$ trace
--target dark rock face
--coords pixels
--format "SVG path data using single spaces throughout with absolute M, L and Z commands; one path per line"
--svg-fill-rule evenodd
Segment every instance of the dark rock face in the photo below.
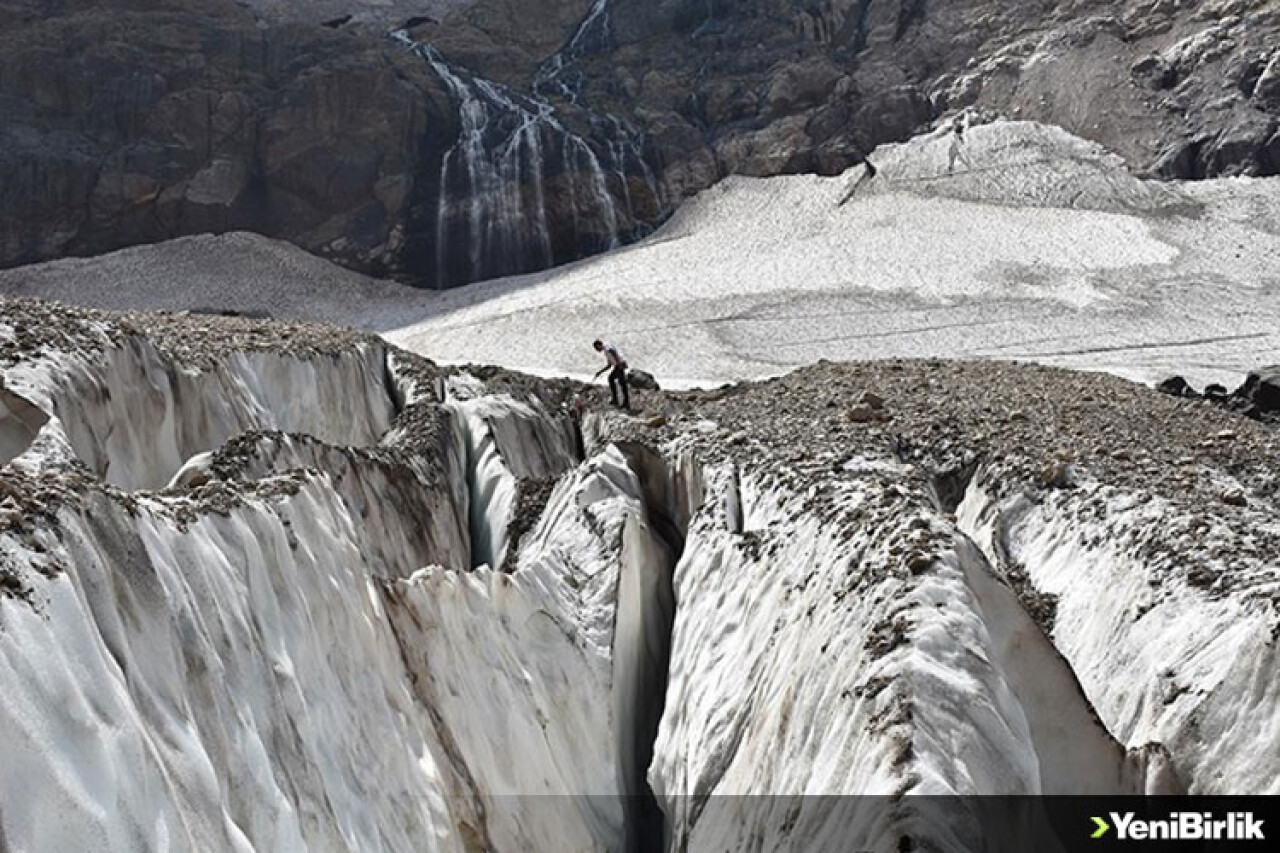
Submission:
M 1280 173 L 1280 7 L 1267 0 L 1124 0 L 951 0 L 349 0 L 154 0 L 0 0 L 0 112 L 0 267 L 200 232 L 250 228 L 358 269 L 440 287 L 560 263 L 643 236 L 685 198 L 728 174 L 840 173 L 882 142 L 901 140 L 957 108 L 1053 123 L 1115 149 L 1136 169 L 1172 178 Z
M 1205 388 L 1203 394 L 1199 393 L 1181 376 L 1170 377 L 1157 385 L 1157 390 L 1168 395 L 1188 399 L 1203 400 L 1240 413 L 1255 420 L 1280 423 L 1280 365 L 1257 369 L 1249 373 L 1243 383 L 1234 392 L 1228 393 L 1224 385 L 1212 384 Z
M 433 193 L 419 163 L 438 156 L 457 126 L 450 102 L 438 79 L 410 57 L 320 26 L 260 25 L 232 3 L 211 3 L 199 11 L 165 0 L 104 9 L 89 4 L 0 4 L 8 24 L 0 41 L 0 93 L 6 117 L 0 131 L 0 263 L 11 265 L 64 255 L 90 254 L 190 233 L 251 229 L 277 236 L 356 268 L 396 272 L 412 219 L 409 213 L 415 196 Z
M 1193 398 L 1198 396 L 1193 387 L 1181 376 L 1173 376 L 1166 379 L 1157 385 L 1157 390 L 1166 394 L 1177 397 Z
M 1249 373 L 1244 384 L 1235 392 L 1235 396 L 1248 401 L 1263 415 L 1280 415 L 1280 366 L 1270 366 Z

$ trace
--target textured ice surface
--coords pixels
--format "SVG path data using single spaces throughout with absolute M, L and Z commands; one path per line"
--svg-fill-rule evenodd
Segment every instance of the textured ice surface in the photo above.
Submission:
M 385 350 L 369 346 L 332 360 L 315 362 L 265 353 L 234 353 L 208 371 L 194 372 L 167 363 L 146 341 L 130 340 L 123 349 L 111 351 L 104 363 L 61 363 L 58 382 L 50 392 L 51 403 L 77 456 L 108 482 L 126 489 L 159 488 L 166 484 L 192 456 L 217 448 L 234 435 L 251 430 L 273 430 L 306 434 L 336 444 L 360 446 L 375 444 L 391 422 L 394 406 L 384 381 Z
M 1194 549 L 1196 539 L 1214 534 L 1188 513 L 1160 502 L 1098 486 L 1033 504 L 1021 497 L 995 503 L 985 494 L 980 480 L 971 487 L 960 509 L 961 525 L 992 550 L 998 547 L 1023 566 L 1038 589 L 1058 598 L 1052 639 L 1072 666 L 1108 729 L 1129 746 L 1160 742 L 1174 755 L 1182 783 L 1193 793 L 1217 794 L 1241 791 L 1280 793 L 1274 754 L 1257 746 L 1280 739 L 1280 685 L 1273 619 L 1263 601 L 1280 586 L 1274 566 L 1243 557 L 1218 568 L 1225 576 L 1207 590 L 1188 579 L 1185 558 L 1171 565 L 1137 555 L 1126 543 L 1129 533 L 1156 525 L 1175 531 L 1183 521 L 1201 532 L 1174 545 Z M 1094 501 L 1104 501 L 1105 519 L 1091 518 L 1081 509 Z M 1222 594 L 1225 580 L 1233 594 Z
M 894 849 L 906 826 L 946 850 L 978 849 L 979 817 L 960 810 L 945 823 L 926 813 L 912 826 L 909 801 L 823 799 L 815 794 L 1040 794 L 1139 793 L 1164 781 L 1143 750 L 1125 750 L 1098 721 L 1074 675 L 975 546 L 936 513 L 908 508 L 883 522 L 851 527 L 805 508 L 812 495 L 790 489 L 762 472 L 709 473 L 708 499 L 693 525 L 675 576 L 676 614 L 667 705 L 649 778 L 671 820 L 677 849 L 745 849 L 761 837 L 767 850 L 805 839 L 796 849 Z M 929 567 L 903 573 L 898 548 L 925 529 L 951 544 Z M 883 487 L 857 481 L 830 496 L 845 512 L 885 502 Z M 743 530 L 729 530 L 730 513 L 713 510 L 739 491 Z
M 1204 539 L 1242 537 L 1239 521 L 1216 530 L 1150 496 L 1087 482 L 1025 496 L 979 470 L 954 516 L 939 508 L 922 474 L 884 450 L 807 469 L 694 420 L 654 448 L 637 442 L 633 418 L 590 412 L 584 424 L 586 459 L 575 453 L 565 419 L 512 377 L 503 395 L 472 376 L 445 376 L 373 342 L 314 357 L 227 355 L 198 373 L 134 338 L 100 353 L 44 351 L 4 370 L 5 385 L 42 412 L 22 416 L 35 439 L 16 443 L 0 513 L 0 732 L 0 825 L 7 850 L 458 851 L 617 850 L 654 837 L 654 795 L 675 849 L 898 850 L 907 836 L 923 849 L 971 851 L 995 831 L 961 799 L 949 814 L 922 807 L 915 794 L 1277 792 L 1280 692 L 1275 681 L 1275 566 L 1256 554 L 1197 582 L 1189 567 Z M 39 477 L 81 491 L 16 524 L 12 502 Z M 1009 564 L 1058 603 L 1049 631 L 1024 610 Z M 120 486 L 175 481 L 165 492 L 87 485 L 114 470 L 131 474 Z M 1140 535 L 1167 529 L 1172 558 L 1137 547 Z M 340 387 L 360 411 L 343 412 L 325 396 Z M 1270 526 L 1262 497 L 1249 518 Z M 812 794 L 884 794 L 875 801 Z
M 94 492 L 33 532 L 0 533 L 0 551 L 26 591 L 21 597 L 0 596 L 0 825 L 7 850 L 617 850 L 625 841 L 628 779 L 619 751 L 633 748 L 617 722 L 637 684 L 635 653 L 615 660 L 615 616 L 621 575 L 645 569 L 620 553 L 655 548 L 643 519 L 643 486 L 620 452 L 610 449 L 559 482 L 537 526 L 525 534 L 517 573 L 471 568 L 473 535 L 505 536 L 507 504 L 494 505 L 495 484 L 531 477 L 556 479 L 578 465 L 563 422 L 531 402 L 484 395 L 479 382 L 443 383 L 451 397 L 439 413 L 452 435 L 398 461 L 386 452 L 413 437 L 391 424 L 381 348 L 353 347 L 347 357 L 230 357 L 213 368 L 185 373 L 137 340 L 96 357 L 65 353 L 8 370 L 52 415 L 15 461 L 24 471 L 54 473 L 74 457 L 108 461 L 142 485 L 167 476 L 179 455 L 159 453 L 176 435 L 218 449 L 221 426 L 259 430 L 236 446 L 240 480 L 233 491 L 138 492 L 127 501 Z M 219 476 L 208 452 L 193 458 L 178 480 L 197 485 Z M 346 413 L 349 429 L 329 437 L 364 449 L 263 428 L 290 425 L 325 433 Z M 324 398 L 323 389 L 342 386 L 368 410 L 357 415 Z M 400 381 L 400 405 L 423 405 L 428 389 Z M 474 529 L 468 509 L 478 499 L 493 515 L 493 528 Z M 73 383 L 100 393 L 73 411 L 64 392 Z M 63 417 L 80 419 L 84 440 L 70 440 Z M 259 419 L 218 425 L 224 411 Z

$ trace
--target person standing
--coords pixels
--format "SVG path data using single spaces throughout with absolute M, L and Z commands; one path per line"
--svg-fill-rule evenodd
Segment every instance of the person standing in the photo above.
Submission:
M 598 377 L 609 370 L 608 380 L 613 404 L 629 411 L 629 390 L 627 378 L 627 364 L 617 347 L 597 339 L 592 343 L 595 351 L 603 353 L 606 359 L 606 366 L 596 373 L 594 379 Z M 623 399 L 620 405 L 619 401 L 619 395 Z

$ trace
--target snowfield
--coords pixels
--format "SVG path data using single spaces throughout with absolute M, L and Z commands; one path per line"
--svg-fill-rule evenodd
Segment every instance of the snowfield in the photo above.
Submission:
M 388 333 L 388 339 L 433 358 L 583 375 L 592 368 L 590 341 L 601 335 L 618 344 L 634 363 L 675 385 L 761 377 L 817 361 L 922 356 L 1017 359 L 1114 373 L 1148 383 L 1179 372 L 1196 382 L 1237 382 L 1245 370 L 1280 359 L 1280 180 L 1237 179 L 1190 184 L 1144 182 L 1131 177 L 1117 158 L 1060 130 L 1024 123 L 999 123 L 972 128 L 950 173 L 951 134 L 941 132 L 873 153 L 878 175 L 866 180 L 861 165 L 840 177 L 730 178 L 684 205 L 664 228 L 641 244 L 553 271 L 476 285 L 441 295 L 424 319 Z
M 927 356 L 1013 359 L 1108 372 L 1149 383 L 1179 372 L 1197 384 L 1218 381 L 1233 387 L 1247 370 L 1280 360 L 1280 179 L 1230 179 L 1188 183 L 1145 181 L 1132 176 L 1118 157 L 1059 129 L 1023 122 L 999 122 L 971 128 L 959 144 L 945 130 L 873 152 L 878 175 L 868 180 L 861 165 L 838 177 L 729 178 L 684 204 L 661 230 L 637 244 L 557 269 L 434 293 L 358 276 L 281 243 L 246 234 L 187 238 L 86 260 L 68 259 L 0 273 L 0 291 L 113 309 L 219 309 L 334 322 L 380 332 L 396 344 L 443 362 L 497 364 L 541 375 L 589 376 L 597 368 L 590 342 L 600 336 L 615 342 L 636 365 L 674 388 L 772 376 L 815 361 Z

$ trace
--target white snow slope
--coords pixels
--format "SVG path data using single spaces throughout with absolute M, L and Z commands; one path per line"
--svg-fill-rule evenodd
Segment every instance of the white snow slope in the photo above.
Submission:
M 602 336 L 620 345 L 632 363 L 674 387 L 764 377 L 825 358 L 836 361 L 902 356 L 1018 359 L 1109 372 L 1147 383 L 1178 372 L 1195 382 L 1235 384 L 1248 369 L 1280 360 L 1280 178 L 1167 183 L 1135 179 L 1116 156 L 1059 129 L 1023 122 L 999 122 L 971 128 L 952 163 L 950 134 L 939 132 L 873 152 L 878 175 L 868 181 L 860 165 L 838 177 L 730 178 L 687 202 L 661 230 L 638 244 L 557 269 L 433 294 L 347 272 L 287 245 L 249 234 L 191 237 L 87 259 L 67 259 L 0 272 L 0 291 L 114 309 L 223 309 L 329 321 L 382 332 L 399 345 L 444 362 L 500 364 L 538 374 L 589 376 L 596 368 L 589 341 Z
M 1058 129 L 1027 123 L 996 123 L 972 128 L 950 172 L 950 134 L 941 132 L 875 151 L 876 177 L 865 181 L 861 165 L 838 177 L 730 178 L 686 203 L 666 226 L 643 243 L 558 270 L 470 286 L 441 296 L 424 319 L 387 335 L 392 341 L 437 359 L 511 365 L 542 373 L 589 374 L 593 353 L 583 343 L 602 336 L 620 345 L 634 364 L 675 385 L 762 377 L 815 361 L 924 356 L 1016 359 L 1111 372 L 1148 383 L 1179 372 L 1198 382 L 1238 382 L 1244 371 L 1280 359 L 1280 179 L 1248 179 L 1169 184 L 1137 180 L 1112 154 Z

